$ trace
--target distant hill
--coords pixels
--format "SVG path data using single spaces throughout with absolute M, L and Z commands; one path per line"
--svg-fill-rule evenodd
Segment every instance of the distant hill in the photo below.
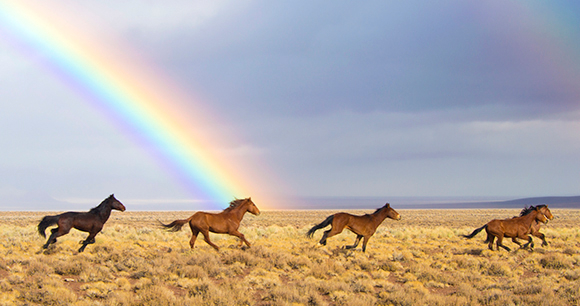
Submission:
M 538 197 L 522 198 L 510 200 L 494 201 L 482 201 L 460 202 L 455 202 L 447 203 L 443 202 L 433 203 L 411 204 L 403 204 L 401 208 L 414 209 L 471 209 L 494 208 L 521 208 L 529 206 L 543 205 L 547 205 L 551 208 L 571 208 L 580 209 L 580 196 L 558 197 L 553 196 L 551 197 Z
M 569 197 L 541 197 L 525 198 L 506 201 L 501 202 L 505 205 L 512 207 L 522 207 L 526 205 L 530 206 L 531 205 L 535 206 L 536 205 L 544 204 L 554 208 L 580 208 L 580 196 L 571 196 Z
M 391 197 L 387 196 L 385 197 L 291 197 L 277 199 L 277 208 L 282 209 L 375 209 L 383 205 L 388 201 L 395 209 L 474 209 L 497 208 L 508 208 L 519 209 L 530 206 L 545 204 L 552 208 L 573 208 L 580 209 L 580 196 L 562 197 L 536 197 L 513 199 L 500 198 L 464 197 Z

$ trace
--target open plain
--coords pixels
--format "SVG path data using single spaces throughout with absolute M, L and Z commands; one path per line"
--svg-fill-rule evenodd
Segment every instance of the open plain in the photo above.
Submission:
M 518 214 L 519 210 L 508 209 L 440 210 L 398 210 L 402 217 L 401 221 L 385 220 L 371 239 L 364 254 L 360 249 L 346 250 L 341 247 L 354 242 L 355 235 L 346 230 L 340 235 L 330 238 L 327 246 L 317 245 L 323 230 L 316 232 L 312 240 L 305 237 L 307 230 L 337 211 L 263 211 L 260 216 L 246 215 L 239 229 L 253 245 L 250 249 L 240 250 L 236 237 L 211 234 L 212 240 L 222 249 L 218 252 L 205 243 L 200 235 L 193 251 L 188 244 L 191 233 L 187 226 L 175 233 L 160 230 L 157 221 L 168 222 L 189 217 L 193 211 L 147 212 L 114 212 L 102 231 L 84 253 L 77 253 L 78 242 L 87 235 L 74 229 L 46 251 L 40 250 L 45 241 L 35 229 L 42 216 L 59 212 L 0 212 L 0 305 L 503 305 L 580 305 L 580 210 L 566 209 L 552 209 L 555 218 L 541 229 L 550 244 L 546 247 L 535 237 L 535 250 L 489 251 L 485 242 L 485 231 L 470 240 L 461 237 L 493 219 L 509 218 Z M 372 213 L 373 210 L 347 211 L 354 214 Z M 511 240 L 504 240 L 504 244 L 516 249 Z

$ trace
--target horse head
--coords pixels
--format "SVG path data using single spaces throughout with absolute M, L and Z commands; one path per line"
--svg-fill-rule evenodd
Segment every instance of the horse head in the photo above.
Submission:
M 543 223 L 547 223 L 548 222 L 548 218 L 543 214 L 541 208 L 536 207 L 535 210 L 537 212 L 536 216 L 536 220 L 537 220 Z
M 394 220 L 399 220 L 401 219 L 401 215 L 392 208 L 389 203 L 387 203 L 382 207 L 387 209 L 387 217 L 388 217 Z
M 547 205 L 542 205 L 539 210 L 548 220 L 552 220 L 554 217 L 549 209 Z M 547 224 L 547 221 L 546 222 Z
M 122 211 L 122 212 L 126 210 L 125 206 L 118 200 L 114 197 L 114 194 L 111 194 L 108 199 L 110 202 L 111 208 L 117 210 Z
M 251 197 L 245 200 L 247 205 L 248 205 L 247 211 L 255 215 L 260 215 L 260 211 L 256 205 L 252 202 Z

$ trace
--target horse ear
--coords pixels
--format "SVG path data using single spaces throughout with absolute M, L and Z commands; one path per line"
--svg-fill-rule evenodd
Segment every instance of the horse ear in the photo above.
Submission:
M 386 207 L 390 207 L 390 203 L 386 203 L 385 205 Z

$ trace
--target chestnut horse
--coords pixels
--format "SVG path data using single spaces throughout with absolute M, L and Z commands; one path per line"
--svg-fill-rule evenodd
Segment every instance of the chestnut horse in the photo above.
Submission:
M 362 237 L 364 237 L 362 248 L 362 251 L 365 252 L 368 241 L 375 232 L 378 226 L 388 217 L 395 220 L 400 220 L 401 218 L 400 214 L 390 207 L 390 203 L 386 203 L 384 206 L 378 209 L 374 213 L 357 216 L 346 213 L 337 213 L 328 217 L 321 223 L 311 228 L 307 233 L 307 237 L 312 237 L 315 231 L 331 224 L 331 229 L 325 231 L 319 244 L 326 245 L 327 239 L 328 238 L 341 233 L 345 227 L 357 235 L 356 239 L 353 245 L 345 246 L 346 249 L 352 249 L 357 247 Z
M 260 211 L 250 198 L 244 199 L 237 199 L 231 202 L 229 207 L 219 213 L 196 212 L 186 220 L 176 220 L 168 224 L 161 223 L 161 226 L 167 230 L 175 232 L 180 230 L 184 224 L 189 223 L 192 232 L 192 236 L 190 240 L 190 246 L 193 250 L 197 236 L 201 232 L 206 242 L 218 251 L 219 247 L 210 241 L 209 232 L 232 235 L 240 238 L 240 248 L 244 243 L 250 248 L 250 243 L 246 240 L 244 235 L 238 231 L 240 223 L 245 213 L 249 212 L 255 215 L 259 215 Z
M 466 238 L 472 238 L 485 228 L 487 234 L 487 238 L 485 242 L 488 243 L 488 248 L 493 251 L 493 243 L 496 237 L 497 239 L 497 251 L 501 247 L 509 252 L 511 249 L 503 245 L 502 242 L 504 237 L 511 238 L 515 242 L 522 247 L 520 243 L 517 242 L 516 238 L 528 240 L 528 242 L 523 245 L 523 249 L 529 246 L 533 247 L 533 241 L 530 235 L 532 231 L 532 225 L 537 221 L 545 223 L 549 220 L 544 213 L 549 209 L 544 205 L 542 206 L 533 207 L 527 211 L 523 216 L 503 220 L 495 219 L 489 222 L 485 225 L 475 230 L 469 235 L 462 235 Z
M 111 195 L 101 202 L 98 206 L 93 208 L 88 212 L 66 212 L 58 215 L 50 216 L 45 216 L 38 225 L 38 232 L 42 237 L 46 237 L 45 232 L 46 228 L 55 224 L 59 226 L 51 230 L 51 234 L 43 248 L 46 249 L 51 244 L 56 242 L 58 237 L 68 234 L 71 228 L 90 233 L 84 241 L 79 242 L 83 245 L 79 248 L 78 252 L 83 252 L 87 245 L 95 243 L 95 237 L 102 229 L 104 224 L 110 216 L 112 209 L 121 211 L 125 211 L 125 206 L 112 195 Z
M 541 224 L 538 220 L 536 220 L 532 223 L 531 230 L 530 234 L 541 239 L 542 241 L 542 246 L 547 246 L 548 244 L 545 238 L 545 235 L 539 231 L 541 227 L 542 222 Z M 552 220 L 554 217 L 551 212 L 548 208 L 547 205 L 538 205 L 537 207 L 541 209 L 543 214 L 548 220 Z M 522 209 L 519 216 L 521 217 L 527 214 L 532 210 L 536 208 L 534 206 L 530 206 L 530 207 Z M 512 241 L 517 244 L 521 246 L 521 245 L 517 240 L 517 238 L 512 238 Z

